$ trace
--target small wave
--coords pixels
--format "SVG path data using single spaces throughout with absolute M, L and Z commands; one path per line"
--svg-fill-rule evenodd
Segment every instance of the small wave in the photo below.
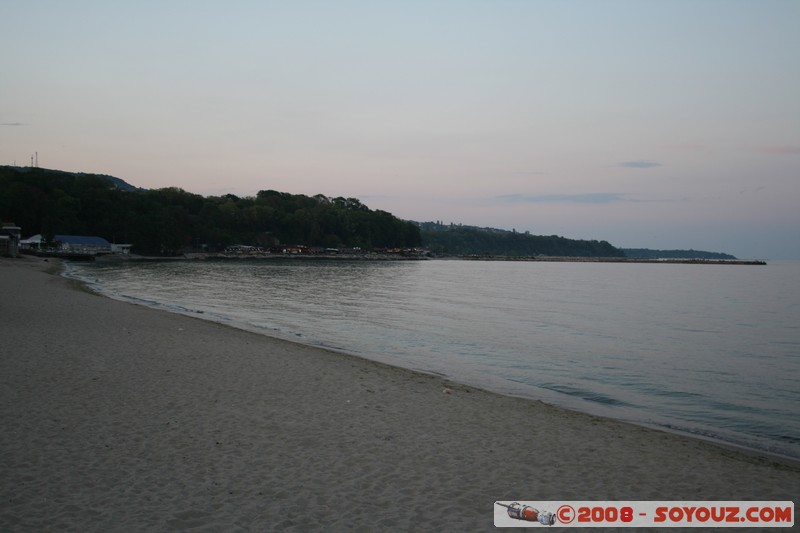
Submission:
M 163 306 L 171 310 L 174 310 L 181 313 L 204 314 L 204 310 L 193 309 L 178 305 L 165 305 Z
M 539 386 L 545 389 L 565 394 L 583 399 L 589 401 L 611 406 L 620 407 L 631 407 L 631 404 L 603 394 L 595 391 L 590 391 L 559 384 L 543 384 Z
M 679 399 L 677 398 L 690 399 L 699 398 L 703 397 L 703 394 L 694 392 L 671 390 L 652 388 L 654 387 L 641 387 L 641 390 L 649 395 L 668 398 Z
M 784 442 L 795 444 L 800 444 L 800 437 L 793 435 L 776 434 L 770 436 L 778 440 Z
M 195 309 L 176 304 L 169 304 L 155 300 L 131 295 L 129 294 L 121 293 L 117 295 L 106 293 L 106 295 L 130 302 L 135 304 L 144 305 L 148 307 L 158 308 L 181 314 L 205 314 L 205 311 L 200 309 Z
M 128 294 L 120 294 L 119 297 L 126 300 L 136 303 L 144 304 L 149 306 L 156 307 L 165 307 L 160 302 L 130 295 Z

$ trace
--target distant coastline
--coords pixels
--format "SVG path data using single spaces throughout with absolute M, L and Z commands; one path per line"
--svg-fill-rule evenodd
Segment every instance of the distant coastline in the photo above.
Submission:
M 547 256 L 537 257 L 515 257 L 471 256 L 462 256 L 457 259 L 472 260 L 499 261 L 519 261 L 542 262 L 574 262 L 617 263 L 658 264 L 697 264 L 720 265 L 766 265 L 767 261 L 759 260 L 719 259 L 680 259 L 674 258 L 659 259 L 616 257 L 551 257 Z
M 604 257 L 570 257 L 544 256 L 528 257 L 506 256 L 482 256 L 478 255 L 458 256 L 406 256 L 394 254 L 299 254 L 295 255 L 281 254 L 235 254 L 213 253 L 192 253 L 176 257 L 164 257 L 108 255 L 98 256 L 97 260 L 102 262 L 115 261 L 180 261 L 225 260 L 267 260 L 284 261 L 288 260 L 309 261 L 404 261 L 439 260 L 496 261 L 523 262 L 568 262 L 591 263 L 672 264 L 735 265 L 767 265 L 766 261 L 761 260 L 721 259 L 659 259 Z

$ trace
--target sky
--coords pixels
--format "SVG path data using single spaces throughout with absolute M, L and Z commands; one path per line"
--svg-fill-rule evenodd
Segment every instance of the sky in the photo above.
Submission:
M 607 240 L 616 246 L 727 252 L 742 258 L 800 260 L 800 0 L 339 0 L 335 1 L 1 0 L 0 15 L 0 164 L 26 166 L 34 155 L 40 167 L 112 175 L 144 188 L 176 187 L 205 196 L 250 196 L 267 189 L 299 194 L 353 197 L 404 219 L 487 226 L 569 238 Z

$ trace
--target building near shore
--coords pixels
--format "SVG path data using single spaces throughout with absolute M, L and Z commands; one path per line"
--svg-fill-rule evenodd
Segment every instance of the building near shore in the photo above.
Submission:
M 19 244 L 20 250 L 40 250 L 46 242 L 41 234 L 37 234 L 32 236 L 25 239 L 20 240 Z
M 132 244 L 121 244 L 111 243 L 111 251 L 113 254 L 126 255 L 130 255 Z
M 60 251 L 64 252 L 80 254 L 90 254 L 92 255 L 110 253 L 112 252 L 112 245 L 105 238 L 94 236 L 57 235 L 55 235 L 53 240 L 57 245 Z
M 97 237 L 93 235 L 53 235 L 53 240 L 48 242 L 40 233 L 20 241 L 20 247 L 24 250 L 35 250 L 54 249 L 60 252 L 76 254 L 89 254 L 91 255 L 117 253 L 128 253 L 130 250 L 130 244 L 125 244 L 113 245 L 102 237 Z
M 63 253 L 92 255 L 105 254 L 130 255 L 132 244 L 123 244 L 109 243 L 105 238 L 94 236 L 55 235 L 52 242 L 48 242 L 40 233 L 19 241 L 19 250 L 28 250 L 33 253 L 45 251 L 55 251 Z
M 5 222 L 0 229 L 0 256 L 19 257 L 19 245 L 21 232 L 21 228 L 10 222 Z

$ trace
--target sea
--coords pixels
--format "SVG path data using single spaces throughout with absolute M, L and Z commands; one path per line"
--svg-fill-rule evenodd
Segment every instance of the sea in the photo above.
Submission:
M 253 332 L 351 354 L 501 393 L 539 400 L 573 410 L 690 435 L 762 453 L 800 460 L 800 261 L 774 261 L 765 265 L 651 264 L 451 260 L 373 261 L 357 260 L 241 259 L 134 262 L 69 263 L 65 275 L 82 280 L 97 292 L 113 298 L 225 324 Z

